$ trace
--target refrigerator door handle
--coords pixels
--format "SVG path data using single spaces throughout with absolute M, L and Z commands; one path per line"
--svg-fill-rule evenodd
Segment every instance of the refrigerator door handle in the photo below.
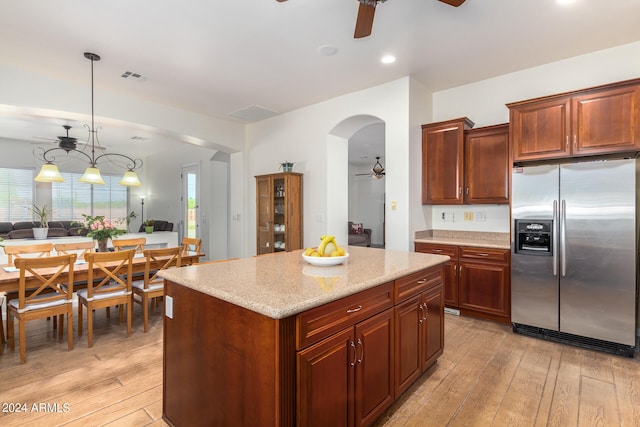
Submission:
M 558 263 L 558 255 L 557 257 L 558 250 L 557 227 L 558 221 L 557 223 L 558 215 L 558 201 L 554 199 L 553 206 L 553 221 L 552 236 L 553 246 L 552 251 L 553 255 L 552 258 L 552 267 L 553 275 L 557 277 L 558 271 L 557 272 Z
M 561 262 L 561 273 L 564 278 L 566 275 L 566 202 L 564 199 L 561 201 L 560 214 L 560 240 Z

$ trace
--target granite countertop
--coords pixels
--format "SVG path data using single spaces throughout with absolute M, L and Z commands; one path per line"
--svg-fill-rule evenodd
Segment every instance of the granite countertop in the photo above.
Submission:
M 505 249 L 511 249 L 510 237 L 510 233 L 478 232 L 459 231 L 437 230 L 426 230 L 424 231 L 419 231 L 415 233 L 414 243 L 429 243 L 453 245 Z
M 349 257 L 345 263 L 337 266 L 319 267 L 308 264 L 301 258 L 302 250 L 227 261 L 216 263 L 206 263 L 161 271 L 160 276 L 166 279 L 203 293 L 275 319 L 281 319 L 373 287 L 412 273 L 440 264 L 449 260 L 448 256 L 360 247 L 347 246 Z

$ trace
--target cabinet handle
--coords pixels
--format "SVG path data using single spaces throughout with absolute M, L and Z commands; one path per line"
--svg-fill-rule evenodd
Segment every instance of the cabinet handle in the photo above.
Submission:
M 359 359 L 357 359 L 357 363 L 362 363 L 364 356 L 364 348 L 363 343 L 359 337 L 357 341 L 357 342 L 361 349 L 361 355 Z
M 565 144 L 567 151 L 569 148 L 569 135 L 566 135 L 566 140 Z
M 458 195 L 459 197 L 462 193 L 462 187 L 459 187 L 458 190 Z
M 423 284 L 427 282 L 427 278 L 423 278 L 423 279 L 417 281 L 417 284 Z
M 424 319 L 422 319 L 426 321 L 428 316 L 428 306 L 426 302 L 422 305 L 424 306 L 424 314 L 425 312 Z
M 490 255 L 487 253 L 476 253 L 477 257 L 478 256 L 486 257 Z
M 357 352 L 355 344 L 353 341 L 350 341 L 349 345 L 353 350 L 354 357 L 352 362 L 350 362 L 350 366 L 352 367 L 355 366 L 357 358 Z
M 574 134 L 573 138 L 573 142 L 574 150 L 577 149 L 577 134 Z
M 354 313 L 360 311 L 362 309 L 362 305 L 359 305 L 358 307 L 351 309 L 349 309 L 345 312 L 350 313 Z
M 468 196 L 469 195 L 469 191 L 470 191 L 468 186 L 467 188 L 466 186 L 466 195 Z
M 422 323 L 424 320 L 424 312 L 422 304 L 419 304 L 419 308 L 421 312 L 420 318 L 419 319 L 419 323 Z
M 432 249 L 432 253 L 440 253 L 444 251 L 441 249 Z

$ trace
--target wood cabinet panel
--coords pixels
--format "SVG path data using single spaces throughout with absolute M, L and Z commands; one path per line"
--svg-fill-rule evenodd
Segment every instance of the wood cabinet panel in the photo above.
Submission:
M 502 258 L 507 261 L 496 260 L 500 255 L 496 253 L 493 261 L 487 258 L 483 259 L 460 256 L 459 299 L 459 306 L 463 314 L 472 313 L 487 318 L 504 322 L 510 322 L 511 297 L 510 292 L 510 251 L 502 250 Z
M 510 114 L 511 139 L 513 148 L 513 161 L 517 162 L 597 155 L 633 152 L 640 150 L 640 78 L 587 89 L 509 104 Z
M 397 396 L 405 391 L 422 373 L 421 366 L 420 347 L 422 340 L 423 330 L 419 321 L 422 315 L 420 307 L 422 300 L 422 295 L 418 294 L 398 305 L 395 309 L 396 339 L 396 360 L 395 383 L 395 392 Z
M 573 149 L 573 155 L 590 155 L 615 152 L 616 151 L 634 151 L 640 148 L 640 86 L 634 86 L 611 90 L 606 90 L 573 97 L 572 102 L 572 122 L 574 126 L 573 133 L 574 142 Z
M 354 333 L 353 328 L 349 328 L 297 353 L 297 426 L 354 426 L 353 410 L 354 388 L 354 371 L 356 352 L 356 348 L 351 345 L 354 341 Z
M 334 333 L 393 306 L 393 282 L 384 284 L 301 313 L 296 316 L 297 342 L 297 350 L 326 338 Z
M 472 127 L 473 123 L 467 117 L 453 120 L 422 126 L 422 204 L 463 204 L 464 154 L 464 131 Z
M 393 309 L 389 309 L 379 314 L 355 325 L 356 354 L 355 391 L 355 418 L 357 426 L 367 426 L 372 424 L 394 401 L 394 329 Z
M 431 289 L 423 295 L 423 300 L 424 320 L 422 324 L 424 337 L 423 338 L 424 347 L 422 353 L 422 362 L 421 366 L 423 371 L 429 368 L 443 352 L 444 346 L 444 321 L 443 316 L 444 302 L 444 298 L 441 285 Z
M 510 128 L 514 161 L 537 160 L 563 157 L 570 154 L 569 136 L 570 116 L 570 98 L 560 98 L 551 100 L 518 106 L 510 109 Z
M 509 150 L 509 124 L 498 125 L 468 130 L 465 135 L 465 154 L 464 158 L 465 184 L 464 202 L 468 204 L 481 204 L 486 203 L 504 204 L 509 203 L 509 185 L 511 168 Z
M 450 257 L 450 261 L 444 264 L 443 276 L 444 292 L 444 298 L 445 306 L 453 308 L 458 308 L 458 246 L 424 243 L 419 242 L 414 244 L 415 250 L 417 252 L 446 255 Z

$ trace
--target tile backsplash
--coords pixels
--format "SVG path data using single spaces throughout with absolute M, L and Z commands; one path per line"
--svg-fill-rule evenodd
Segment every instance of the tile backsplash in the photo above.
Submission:
M 489 232 L 510 233 L 510 209 L 509 205 L 434 205 L 432 208 L 432 221 L 431 228 L 435 230 L 451 230 L 468 231 Z

